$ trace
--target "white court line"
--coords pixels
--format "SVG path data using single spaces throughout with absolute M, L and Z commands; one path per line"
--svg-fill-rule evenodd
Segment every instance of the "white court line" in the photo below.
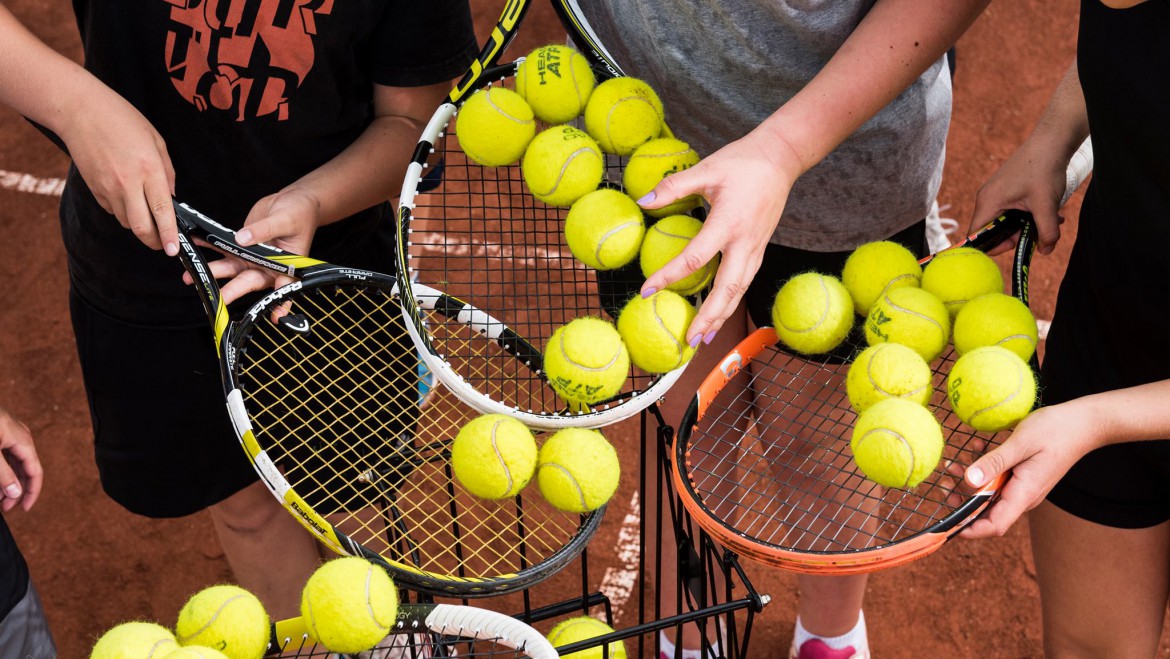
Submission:
M 638 584 L 639 534 L 640 515 L 638 491 L 635 491 L 630 501 L 629 508 L 623 520 L 615 545 L 615 555 L 620 563 L 620 567 L 607 567 L 599 589 L 611 602 L 614 618 L 620 619 L 623 608 Z
M 0 169 L 0 189 L 14 190 L 20 192 L 60 197 L 62 195 L 65 184 L 65 180 L 61 178 L 40 178 L 27 173 L 4 170 Z

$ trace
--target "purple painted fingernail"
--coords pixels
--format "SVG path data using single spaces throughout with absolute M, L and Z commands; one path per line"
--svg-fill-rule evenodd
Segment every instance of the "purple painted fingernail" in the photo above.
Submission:
M 641 293 L 642 298 L 647 298 L 653 295 L 657 292 L 657 288 L 652 287 L 644 289 Z
M 641 206 L 648 204 L 653 203 L 656 197 L 656 193 L 652 190 L 642 197 L 638 199 L 636 203 Z
M 706 334 L 703 338 L 703 344 L 710 345 L 716 335 L 717 330 L 712 330 Z
M 689 342 L 690 348 L 697 348 L 699 344 L 703 337 L 701 334 L 696 334 Z

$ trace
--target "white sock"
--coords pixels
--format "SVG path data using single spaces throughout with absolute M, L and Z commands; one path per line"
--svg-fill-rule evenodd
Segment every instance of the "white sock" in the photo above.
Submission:
M 659 640 L 660 646 L 660 657 L 664 659 L 675 659 L 675 644 L 670 641 L 665 634 L 665 630 L 660 630 Z M 683 649 L 682 654 L 682 659 L 702 659 L 700 649 Z M 712 641 L 711 646 L 707 654 L 708 659 L 713 659 L 718 656 L 719 645 L 717 641 Z
M 805 642 L 814 638 L 819 639 L 833 649 L 842 649 L 846 647 L 852 647 L 856 652 L 868 648 L 868 642 L 864 614 L 859 611 L 858 621 L 850 631 L 837 637 L 823 637 L 812 633 L 805 629 L 799 617 L 797 618 L 794 636 L 794 645 L 797 649 Z

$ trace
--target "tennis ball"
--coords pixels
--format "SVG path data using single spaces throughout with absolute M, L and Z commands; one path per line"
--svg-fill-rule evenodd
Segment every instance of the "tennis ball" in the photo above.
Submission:
M 549 633 L 547 638 L 554 647 L 559 647 L 601 636 L 613 632 L 613 628 L 603 622 L 588 616 L 583 616 L 559 622 Z M 596 647 L 569 654 L 560 655 L 561 659 L 601 659 L 606 655 L 610 659 L 626 659 L 627 655 L 623 640 L 619 640 L 608 643 L 608 656 L 604 652 L 604 647 Z
M 562 124 L 570 121 L 582 113 L 596 84 L 595 77 L 585 57 L 573 49 L 563 45 L 548 45 L 533 50 L 518 67 L 515 78 L 517 92 L 526 100 L 539 119 L 550 124 Z
M 901 287 L 887 291 L 872 307 L 866 321 L 865 330 L 868 342 L 871 346 L 886 342 L 898 343 L 913 348 L 926 362 L 931 362 L 940 355 L 947 343 L 950 333 L 950 318 L 943 303 L 932 294 L 922 289 L 913 287 Z
M 1009 349 L 1027 362 L 1034 354 L 1038 340 L 1038 328 L 1035 318 L 1025 303 L 1014 297 L 998 293 L 990 293 L 973 299 L 964 306 L 955 319 L 953 339 L 956 351 L 960 356 L 976 348 L 991 345 L 997 345 Z
M 662 133 L 664 109 L 658 95 L 645 81 L 631 77 L 611 78 L 599 84 L 590 96 L 584 112 L 586 130 L 598 143 L 604 151 L 623 156 L 629 156 L 642 144 Z
M 90 659 L 160 659 L 180 647 L 171 631 L 160 625 L 149 622 L 127 622 L 113 627 L 102 635 L 92 649 Z
M 557 509 L 568 512 L 583 513 L 593 511 L 607 503 L 616 491 L 620 478 L 620 463 L 615 450 L 602 434 L 596 430 L 577 428 L 568 428 L 556 432 L 544 442 L 540 450 L 537 471 L 537 484 L 544 498 Z
M 451 463 L 455 476 L 463 486 L 477 496 L 486 499 L 504 499 L 514 497 L 529 483 L 535 471 L 537 459 L 537 448 L 532 432 L 520 421 L 501 414 L 486 414 L 473 419 L 460 429 L 451 446 Z
M 689 361 L 695 351 L 685 340 L 686 331 L 696 314 L 696 309 L 689 301 L 673 291 L 662 290 L 647 298 L 635 296 L 628 302 L 619 315 L 617 322 L 617 328 L 628 350 L 631 360 L 638 368 L 649 373 L 664 373 L 677 369 Z
M 898 398 L 891 398 L 875 403 L 859 415 L 853 431 L 851 445 L 855 463 L 870 480 L 889 488 L 913 488 L 925 479 L 939 463 L 945 445 L 940 424 L 928 409 L 914 402 Z
M 703 223 L 695 218 L 685 215 L 673 215 L 659 220 L 647 230 L 640 250 L 640 262 L 643 275 L 648 278 L 681 253 L 688 243 L 702 229 Z M 702 267 L 684 278 L 670 284 L 666 288 L 677 292 L 685 296 L 693 295 L 706 288 L 713 280 L 719 268 L 720 258 L 717 254 Z
M 847 291 L 837 278 L 813 272 L 808 272 L 791 277 L 777 293 L 772 305 L 772 319 L 774 328 L 781 341 L 794 350 L 803 354 L 817 354 L 829 352 L 838 346 L 848 334 L 852 326 L 854 314 L 852 301 Z
M 220 585 L 207 588 L 193 595 L 180 611 L 176 627 L 176 638 L 181 645 L 198 645 L 212 648 L 226 655 L 231 659 L 260 659 L 265 652 L 269 638 L 269 618 L 258 598 L 246 590 L 235 585 Z
M 645 226 L 642 212 L 636 203 L 623 193 L 610 189 L 600 189 L 586 194 L 574 203 L 567 215 L 564 228 L 567 244 L 575 257 L 590 267 L 600 270 L 608 270 L 625 266 L 638 256 L 645 231 Z
M 510 165 L 518 161 L 535 135 L 536 127 L 532 110 L 520 95 L 506 88 L 493 87 L 476 92 L 463 103 L 457 114 L 455 129 L 461 147 L 466 155 L 480 165 L 495 167 Z
M 555 126 L 539 133 L 530 143 L 522 159 L 521 168 L 524 179 L 533 195 L 542 202 L 556 207 L 567 207 L 587 193 L 597 189 L 603 177 L 603 158 L 597 143 L 584 132 L 570 126 Z
M 1033 372 L 1017 354 L 1005 348 L 997 346 L 985 346 L 969 351 L 956 361 L 948 377 L 948 395 L 953 410 L 964 423 L 981 432 L 996 432 L 1013 427 L 1031 411 L 1036 402 L 1036 384 Z
M 544 370 L 551 387 L 565 400 L 573 403 L 594 404 L 611 398 L 620 392 L 628 374 L 630 363 L 628 351 L 614 325 L 600 318 L 582 316 L 560 327 L 553 334 L 544 350 Z
M 952 319 L 968 301 L 988 293 L 1004 293 L 1004 286 L 1002 276 L 998 265 L 988 256 L 978 249 L 967 247 L 960 247 L 945 250 L 936 254 L 927 265 L 923 271 L 921 287 L 935 295 L 943 302 Z
M 852 297 L 858 315 L 867 316 L 874 302 L 888 290 L 905 286 L 919 286 L 923 272 L 915 256 L 906 247 L 891 241 L 878 241 L 862 245 L 852 252 L 845 263 L 842 275 L 842 282 Z
M 230 656 L 213 649 L 205 646 L 189 645 L 180 648 L 169 654 L 165 655 L 164 659 L 234 659 Z
M 924 406 L 929 402 L 933 392 L 931 369 L 918 353 L 908 347 L 894 343 L 883 343 L 867 348 L 859 354 L 849 369 L 846 382 L 847 393 L 853 408 L 859 412 L 863 412 L 877 402 L 890 398 L 906 399 Z
M 665 177 L 692 167 L 700 161 L 700 157 L 686 142 L 670 137 L 652 139 L 638 147 L 629 158 L 623 172 L 623 185 L 626 192 L 632 199 L 638 200 L 654 189 Z M 696 195 L 690 195 L 658 209 L 646 209 L 646 213 L 654 217 L 662 217 L 686 213 L 700 205 L 700 198 Z
M 312 636 L 330 651 L 353 654 L 370 650 L 387 635 L 396 621 L 398 598 L 394 583 L 383 569 L 362 558 L 346 557 L 328 561 L 312 574 L 302 593 L 300 610 Z

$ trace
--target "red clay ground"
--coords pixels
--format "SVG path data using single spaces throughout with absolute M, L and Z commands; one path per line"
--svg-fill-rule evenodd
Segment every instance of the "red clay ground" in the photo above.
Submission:
M 213 582 L 231 579 L 206 514 L 162 523 L 132 516 L 108 500 L 100 490 L 92 460 L 89 422 L 66 307 L 67 280 L 56 215 L 57 197 L 14 189 L 13 171 L 42 179 L 62 177 L 68 164 L 38 133 L 11 112 L 0 111 L 0 340 L 0 403 L 26 421 L 36 435 L 48 474 L 44 499 L 30 514 L 14 512 L 7 517 L 30 562 L 63 657 L 84 657 L 94 638 L 114 623 L 131 618 L 151 618 L 170 625 L 186 596 Z M 1026 657 L 1041 655 L 1038 599 L 1023 522 L 1002 539 L 977 543 L 957 541 L 929 559 L 872 577 L 866 608 L 873 648 L 877 656 Z M 1001 2 L 990 7 L 958 45 L 955 112 L 941 202 L 953 207 L 943 215 L 958 218 L 965 227 L 978 186 L 1027 133 L 1074 52 L 1077 2 Z M 757 620 L 750 654 L 754 657 L 778 656 L 789 643 L 795 604 L 794 580 L 788 575 L 754 567 L 750 571 L 757 588 L 774 599 Z M 66 0 L 8 0 L 7 5 L 53 47 L 73 57 L 79 57 L 78 35 Z M 1075 232 L 1075 221 L 1070 221 L 1059 250 L 1034 264 L 1032 296 L 1039 317 L 1050 319 L 1057 285 Z M 589 551 L 591 587 L 616 560 L 612 550 L 626 505 L 618 503 Z M 539 1 L 511 54 L 518 56 L 537 44 L 564 39 L 549 9 Z M 636 464 L 635 423 L 629 421 L 611 433 L 628 466 Z M 481 29 L 493 21 L 498 2 L 475 1 Z M 627 503 L 637 484 L 627 477 L 615 501 Z M 1164 635 L 1160 655 L 1170 654 L 1170 643 Z M 634 622 L 629 614 L 618 625 Z

